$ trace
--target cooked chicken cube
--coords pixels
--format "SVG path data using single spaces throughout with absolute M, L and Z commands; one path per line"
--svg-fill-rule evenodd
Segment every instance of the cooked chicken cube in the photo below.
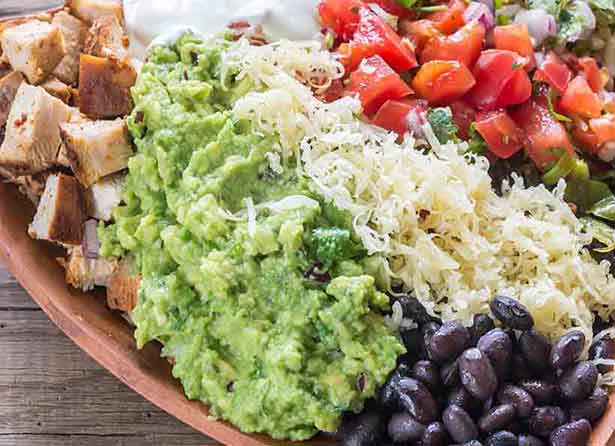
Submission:
M 117 270 L 109 279 L 107 285 L 107 303 L 110 308 L 127 312 L 133 310 L 137 303 L 138 299 L 138 294 L 141 280 L 141 276 L 133 271 L 131 264 L 127 261 L 122 261 Z
M 61 141 L 59 127 L 60 123 L 67 122 L 75 111 L 59 100 L 52 96 L 42 88 L 29 85 L 25 82 L 19 87 L 11 108 L 6 126 L 6 136 L 0 148 L 0 166 L 5 168 L 17 175 L 25 175 L 39 172 L 54 164 L 56 160 Z
M 72 286 L 87 292 L 97 286 L 107 286 L 110 278 L 114 273 L 118 266 L 116 260 L 108 260 L 99 257 L 91 259 L 85 257 L 81 246 L 75 246 L 70 252 L 68 259 L 60 258 L 58 260 L 65 269 L 65 274 L 66 282 Z
M 122 0 L 68 0 L 67 3 L 72 14 L 90 24 L 100 17 L 107 15 L 113 15 L 123 24 L 124 20 Z
M 32 222 L 29 227 L 29 234 L 34 238 L 41 239 L 64 244 L 75 245 L 81 244 L 83 236 L 83 223 L 85 219 L 85 212 L 84 201 L 80 184 L 74 177 L 62 174 L 48 176 L 45 189 Z
M 112 218 L 112 211 L 121 201 L 121 196 L 125 178 L 121 173 L 104 178 L 92 185 L 86 192 L 86 203 L 89 216 L 100 220 L 107 221 Z
M 81 112 L 94 119 L 112 118 L 129 114 L 133 107 L 130 91 L 136 80 L 137 73 L 133 66 L 116 58 L 104 58 L 82 54 L 80 60 L 79 105 Z
M 79 60 L 80 54 L 83 50 L 85 41 L 87 34 L 87 25 L 79 19 L 69 14 L 65 11 L 61 11 L 53 16 L 52 24 L 58 26 L 62 33 L 64 38 L 66 51 L 66 55 L 55 68 L 52 73 L 56 77 L 62 81 L 70 85 L 76 85 L 78 80 L 79 72 Z
M 52 76 L 49 76 L 40 86 L 46 91 L 53 96 L 59 99 L 63 102 L 67 104 L 70 102 L 72 94 L 71 90 L 69 86 L 63 82 Z
M 121 60 L 128 59 L 127 45 L 128 47 L 128 41 L 123 29 L 117 17 L 111 15 L 107 15 L 99 18 L 94 22 L 88 33 L 84 51 L 88 54 L 100 57 L 114 57 Z
M 11 72 L 0 79 L 0 127 L 4 126 L 7 121 L 11 107 L 19 87 L 24 80 L 23 75 L 19 72 Z
M 31 84 L 37 84 L 43 81 L 56 67 L 66 54 L 63 35 L 59 27 L 39 20 L 32 20 L 23 24 L 5 29 L 0 36 L 0 43 L 5 57 L 14 69 L 23 73 Z
M 11 73 L 12 70 L 8 62 L 0 62 L 0 77 L 3 77 Z M 1 46 L 0 48 L 0 61 L 2 58 L 1 55 Z
M 61 133 L 73 171 L 81 183 L 86 187 L 90 187 L 101 178 L 126 168 L 128 160 L 133 152 L 126 124 L 123 120 L 119 118 L 113 121 L 93 121 L 78 123 L 66 123 L 61 125 Z
M 0 167 L 0 176 L 5 181 L 17 185 L 20 192 L 37 206 L 44 191 L 47 178 L 53 173 L 48 170 L 33 175 L 19 176 L 14 176 L 13 173 Z

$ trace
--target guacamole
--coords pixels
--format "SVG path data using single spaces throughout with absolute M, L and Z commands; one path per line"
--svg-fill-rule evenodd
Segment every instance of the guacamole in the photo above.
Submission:
M 279 141 L 253 133 L 249 122 L 234 119 L 231 109 L 233 102 L 253 88 L 248 80 L 220 79 L 220 59 L 226 43 L 206 44 L 194 36 L 185 35 L 171 48 L 156 48 L 145 65 L 132 92 L 136 108 L 127 122 L 138 152 L 130 161 L 123 205 L 114 210 L 115 223 L 99 229 L 103 256 L 131 258 L 143 277 L 137 306 L 132 313 L 139 347 L 155 339 L 163 344 L 163 355 L 174 359 L 173 375 L 181 380 L 187 396 L 209 404 L 213 415 L 232 422 L 246 432 L 265 432 L 276 438 L 307 439 L 319 430 L 334 431 L 344 411 L 358 411 L 395 366 L 397 357 L 405 349 L 385 323 L 381 312 L 389 307 L 388 297 L 376 289 L 365 252 L 353 236 L 349 217 L 313 193 L 307 180 L 298 176 L 293 159 L 282 169 L 271 170 L 268 155 Z

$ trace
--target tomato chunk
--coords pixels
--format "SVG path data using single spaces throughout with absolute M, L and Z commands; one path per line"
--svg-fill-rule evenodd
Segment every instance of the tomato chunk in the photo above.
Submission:
M 450 104 L 451 111 L 453 116 L 453 120 L 459 129 L 458 134 L 463 141 L 469 139 L 469 129 L 471 125 L 475 120 L 476 115 L 476 111 L 463 100 L 458 100 Z
M 461 0 L 450 0 L 447 9 L 442 11 L 438 11 L 431 14 L 428 17 L 435 25 L 438 30 L 446 34 L 450 34 L 454 32 L 465 24 L 464 13 L 467 7 L 465 1 Z
M 505 50 L 485 50 L 481 54 L 474 68 L 473 73 L 476 80 L 476 85 L 469 93 L 467 97 L 468 102 L 477 109 L 485 111 L 495 110 L 509 106 L 524 103 L 531 95 L 531 82 L 522 67 L 526 59 L 513 52 Z
M 349 84 L 344 95 L 358 95 L 363 106 L 363 109 L 366 115 L 373 115 L 388 99 L 400 99 L 408 96 L 414 92 L 403 80 L 385 61 L 381 56 L 372 56 L 362 61 L 358 69 L 351 74 L 349 78 Z
M 411 40 L 418 54 L 421 52 L 427 42 L 432 38 L 441 35 L 441 32 L 436 28 L 434 23 L 430 20 L 424 19 L 419 20 L 404 20 L 400 21 L 399 26 L 400 32 Z
M 318 7 L 320 22 L 323 27 L 331 29 L 336 33 L 338 37 L 344 41 L 349 40 L 353 35 L 359 23 L 359 9 L 365 6 L 362 0 L 321 0 Z
M 464 65 L 456 61 L 431 61 L 422 65 L 412 82 L 412 86 L 420 97 L 427 100 L 431 104 L 448 104 L 464 96 L 475 84 L 474 78 L 468 68 Z
M 565 111 L 587 118 L 595 118 L 600 116 L 602 109 L 602 104 L 597 94 L 592 90 L 587 81 L 582 75 L 578 75 L 571 81 L 561 98 L 559 104 Z
M 594 92 L 599 92 L 604 89 L 608 81 L 609 77 L 608 71 L 605 69 L 600 69 L 596 60 L 592 57 L 583 57 L 578 59 L 578 63 L 589 85 Z
M 377 4 L 384 10 L 390 14 L 400 17 L 408 17 L 412 18 L 415 15 L 414 12 L 398 3 L 397 0 L 373 0 L 372 2 Z
M 480 55 L 485 37 L 485 29 L 482 24 L 474 22 L 464 26 L 454 33 L 450 35 L 446 35 L 436 36 L 427 41 L 420 55 L 421 64 L 434 60 L 456 60 L 463 64 L 468 68 L 472 68 Z
M 537 98 L 533 98 L 511 111 L 510 115 L 515 122 L 523 132 L 524 149 L 528 155 L 540 169 L 544 169 L 550 163 L 558 160 L 561 154 L 562 149 L 572 157 L 576 157 L 574 150 L 565 127 L 551 115 L 548 109 L 546 98 L 542 97 Z
M 372 121 L 373 124 L 386 129 L 397 133 L 402 136 L 409 130 L 408 123 L 408 117 L 409 113 L 414 112 L 418 114 L 423 113 L 427 110 L 427 102 L 422 100 L 389 100 L 384 103 L 375 116 Z
M 522 132 L 505 110 L 500 110 L 484 113 L 479 113 L 476 117 L 475 129 L 483 137 L 487 144 L 490 151 L 500 158 L 505 159 L 509 158 L 523 148 L 522 136 Z
M 496 49 L 513 51 L 522 56 L 528 58 L 525 67 L 528 70 L 532 69 L 535 65 L 535 55 L 530 35 L 526 24 L 514 24 L 512 25 L 498 26 L 494 28 L 493 35 L 495 47 Z
M 608 142 L 615 141 L 615 115 L 605 115 L 598 118 L 590 119 L 589 122 L 589 126 L 598 139 L 598 144 L 601 145 Z
M 546 82 L 558 92 L 561 94 L 565 91 L 572 77 L 572 73 L 568 66 L 552 51 L 547 54 L 545 59 L 535 72 L 533 78 L 534 81 Z
M 408 44 L 404 44 L 401 38 L 384 20 L 374 13 L 369 8 L 365 7 L 359 10 L 360 20 L 352 40 L 344 51 L 346 57 L 342 59 L 348 71 L 354 70 L 363 59 L 375 55 L 381 56 L 391 67 L 397 71 L 406 71 L 417 66 L 417 61 L 413 51 Z

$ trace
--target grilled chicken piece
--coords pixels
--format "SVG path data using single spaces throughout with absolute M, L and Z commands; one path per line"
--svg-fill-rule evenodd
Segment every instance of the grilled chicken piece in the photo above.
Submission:
M 0 127 L 2 127 L 6 124 L 9 114 L 12 105 L 17 92 L 24 79 L 23 75 L 19 72 L 14 71 L 6 75 L 0 79 Z
M 120 60 L 128 60 L 128 39 L 119 21 L 116 16 L 108 15 L 99 18 L 95 21 L 90 29 L 86 40 L 84 53 L 100 57 L 113 57 Z
M 97 19 L 106 15 L 114 15 L 123 25 L 124 19 L 122 0 L 68 0 L 67 5 L 73 15 L 90 24 L 91 24 Z
M 54 70 L 66 54 L 64 39 L 59 27 L 39 20 L 32 20 L 23 24 L 5 29 L 0 36 L 0 42 L 4 56 L 14 69 L 23 73 L 31 84 L 39 84 Z
M 79 71 L 79 58 L 80 54 L 83 50 L 88 28 L 84 22 L 64 11 L 61 11 L 53 16 L 52 23 L 60 29 L 63 35 L 66 51 L 66 55 L 55 68 L 52 73 L 56 77 L 63 82 L 70 85 L 76 85 L 78 81 Z
M 141 280 L 141 276 L 133 271 L 132 264 L 125 260 L 120 263 L 118 268 L 114 274 L 109 278 L 107 285 L 107 304 L 111 309 L 115 309 L 126 312 L 132 311 L 136 306 L 138 299 L 138 294 Z
M 62 174 L 55 174 L 48 177 L 46 182 L 45 189 L 32 222 L 29 227 L 29 233 L 31 237 L 69 245 L 80 245 L 83 237 L 83 223 L 85 219 L 85 210 L 84 201 L 80 184 L 74 177 Z
M 107 286 L 110 278 L 118 268 L 118 263 L 114 260 L 110 261 L 99 257 L 95 259 L 88 259 L 83 254 L 83 250 L 81 246 L 76 246 L 71 249 L 67 259 L 61 258 L 58 259 L 59 263 L 65 268 L 65 278 L 67 283 L 74 287 L 87 292 L 97 286 Z
M 44 191 L 47 179 L 53 172 L 49 170 L 38 173 L 34 175 L 19 176 L 17 177 L 10 172 L 0 167 L 0 177 L 7 182 L 17 185 L 20 192 L 30 200 L 34 204 L 37 206 Z
M 1 61 L 2 57 L 1 56 L 2 52 L 0 46 L 0 78 L 1 78 L 11 73 L 12 70 L 8 62 L 3 62 Z
M 67 122 L 75 111 L 58 99 L 52 96 L 42 88 L 29 85 L 23 81 L 17 92 L 11 108 L 6 126 L 6 135 L 0 150 L 0 166 L 12 172 L 17 176 L 31 174 L 43 171 L 55 163 L 61 142 L 59 127 L 60 123 Z
M 72 93 L 70 87 L 66 84 L 53 76 L 49 76 L 40 86 L 46 91 L 53 96 L 59 99 L 64 103 L 69 104 L 71 99 Z
M 128 161 L 133 152 L 126 124 L 123 120 L 119 118 L 113 121 L 92 121 L 76 123 L 66 123 L 61 125 L 61 135 L 67 150 L 68 159 L 75 174 L 84 187 L 90 187 L 101 178 L 126 168 Z
M 112 219 L 112 211 L 121 201 L 121 195 L 125 180 L 125 175 L 119 174 L 106 177 L 95 183 L 86 191 L 86 201 L 88 216 L 92 217 L 99 220 L 108 221 Z
M 104 58 L 82 54 L 80 60 L 79 105 L 81 112 L 91 118 L 96 119 L 112 118 L 129 114 L 133 107 L 130 91 L 136 80 L 137 72 L 131 64 L 115 58 Z

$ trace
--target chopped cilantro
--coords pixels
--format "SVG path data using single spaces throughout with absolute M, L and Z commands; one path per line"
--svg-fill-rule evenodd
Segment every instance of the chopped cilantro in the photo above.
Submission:
M 476 131 L 476 123 L 474 122 L 470 125 L 468 134 L 469 138 L 468 142 L 469 146 L 467 151 L 471 153 L 479 154 L 483 154 L 488 151 L 488 147 L 486 142 L 482 136 Z
M 413 7 L 417 0 L 396 0 L 396 2 L 400 5 L 409 9 Z
M 439 107 L 435 108 L 431 108 L 427 113 L 427 119 L 433 130 L 438 140 L 443 144 L 457 139 L 458 128 L 454 123 L 451 109 L 448 107 Z

